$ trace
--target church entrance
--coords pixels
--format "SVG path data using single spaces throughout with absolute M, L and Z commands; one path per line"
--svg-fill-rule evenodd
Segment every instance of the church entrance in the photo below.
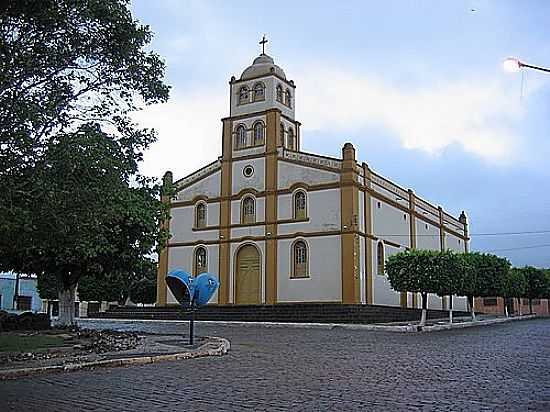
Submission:
M 238 250 L 236 265 L 235 292 L 235 304 L 260 304 L 260 258 L 258 250 L 253 245 L 246 245 Z

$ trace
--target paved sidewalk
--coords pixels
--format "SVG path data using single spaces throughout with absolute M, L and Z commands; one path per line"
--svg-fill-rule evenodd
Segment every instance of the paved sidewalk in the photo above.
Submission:
M 550 319 L 536 319 L 522 322 L 510 322 L 487 327 L 449 330 L 438 333 L 409 333 L 365 332 L 338 328 L 331 329 L 268 328 L 196 324 L 198 335 L 223 336 L 231 340 L 231 351 L 224 357 L 208 357 L 186 362 L 165 362 L 134 367 L 85 370 L 67 374 L 54 374 L 0 382 L 0 403 L 2 411 L 26 412 L 101 411 L 319 411 L 528 411 L 550 411 Z M 187 328 L 179 323 L 89 321 L 86 326 L 139 332 L 178 333 Z

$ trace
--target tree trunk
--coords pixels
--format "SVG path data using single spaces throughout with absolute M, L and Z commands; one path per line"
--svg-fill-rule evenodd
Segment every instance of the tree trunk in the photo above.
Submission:
M 422 303 L 422 307 L 421 318 L 419 326 L 423 327 L 426 323 L 427 313 L 427 293 L 421 293 Z
M 58 321 L 59 325 L 64 326 L 71 326 L 75 324 L 75 296 L 76 286 L 72 285 L 68 290 L 63 287 L 59 288 L 59 294 L 58 292 L 59 302 L 59 316 Z
M 522 305 L 521 298 L 517 298 L 518 304 L 518 310 L 519 316 L 522 316 Z
M 504 307 L 505 317 L 509 318 L 508 304 L 508 300 L 507 298 L 503 298 L 504 303 Z
M 468 296 L 468 303 L 470 307 L 471 316 L 471 320 L 476 322 L 476 318 L 474 304 L 474 297 L 472 296 Z
M 530 297 L 529 300 L 529 312 L 531 316 L 533 313 L 532 303 L 532 299 Z
M 449 323 L 452 324 L 453 322 L 453 295 L 449 295 Z

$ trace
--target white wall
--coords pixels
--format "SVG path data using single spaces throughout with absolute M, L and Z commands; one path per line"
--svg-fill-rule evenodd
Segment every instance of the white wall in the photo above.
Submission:
M 277 283 L 278 289 L 278 302 L 292 302 L 309 301 L 313 302 L 322 301 L 341 302 L 341 246 L 340 235 L 328 236 L 313 237 L 302 239 L 308 244 L 310 277 L 302 279 L 291 279 L 291 245 L 297 239 L 283 239 L 278 242 L 278 279 Z
M 195 208 L 194 205 L 171 208 L 170 232 L 171 236 L 169 243 L 182 242 L 186 242 L 204 240 L 214 240 L 218 239 L 218 229 L 194 231 L 192 230 L 194 219 L 194 214 Z M 219 203 L 207 203 L 207 226 L 214 226 L 219 224 Z
M 394 243 L 404 246 L 410 246 L 410 215 L 407 213 L 381 200 L 371 197 L 371 210 L 373 234 L 381 239 L 388 240 Z
M 340 173 L 327 171 L 321 169 L 299 165 L 280 160 L 278 162 L 278 189 L 287 189 L 295 183 L 300 182 L 310 185 L 315 185 L 324 183 L 339 182 L 340 180 Z
M 256 158 L 258 159 L 253 159 L 234 161 L 232 165 L 232 193 L 235 194 L 244 189 L 254 189 L 258 191 L 263 191 L 265 188 L 265 158 Z M 243 174 L 243 169 L 250 164 L 254 169 L 254 174 L 250 177 L 245 177 Z
M 340 188 L 335 189 L 321 190 L 307 192 L 307 210 L 309 222 L 280 224 L 278 230 L 279 234 L 285 234 L 299 232 L 311 232 L 339 230 L 341 225 L 340 206 L 341 201 L 340 196 Z M 293 215 L 293 194 L 286 194 L 278 196 L 278 220 L 292 219 Z
M 377 249 L 377 242 L 373 240 L 372 244 L 373 272 L 373 303 L 379 305 L 400 306 L 400 294 L 392 289 L 389 281 L 386 275 L 382 275 L 378 274 Z M 390 256 L 404 250 L 404 248 L 398 248 L 388 245 L 384 245 L 385 255 L 386 260 Z
M 204 178 L 194 183 L 188 187 L 176 193 L 178 201 L 188 201 L 192 200 L 197 196 L 205 196 L 211 198 L 220 196 L 221 184 L 221 172 L 217 171 L 211 175 Z

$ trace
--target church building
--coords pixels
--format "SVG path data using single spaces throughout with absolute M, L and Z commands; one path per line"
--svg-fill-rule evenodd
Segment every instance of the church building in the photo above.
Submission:
M 324 302 L 420 307 L 420 297 L 412 293 L 398 293 L 392 290 L 384 270 L 385 258 L 408 248 L 468 251 L 468 228 L 465 214 L 456 217 L 378 174 L 365 163 L 358 161 L 353 144 L 347 143 L 342 147 L 340 159 L 301 151 L 301 123 L 295 118 L 296 86 L 268 54 L 262 53 L 237 77 L 230 80 L 230 115 L 222 120 L 221 157 L 186 177 L 173 180 L 171 171 L 165 174 L 165 182 L 173 185 L 176 193 L 163 199 L 170 206 L 170 239 L 159 257 L 157 306 L 177 304 L 164 282 L 166 274 L 177 267 L 195 275 L 206 271 L 219 277 L 220 287 L 211 304 L 262 304 Z M 429 298 L 429 309 L 447 309 L 448 300 L 434 295 Z M 466 298 L 455 298 L 453 308 L 466 311 Z

